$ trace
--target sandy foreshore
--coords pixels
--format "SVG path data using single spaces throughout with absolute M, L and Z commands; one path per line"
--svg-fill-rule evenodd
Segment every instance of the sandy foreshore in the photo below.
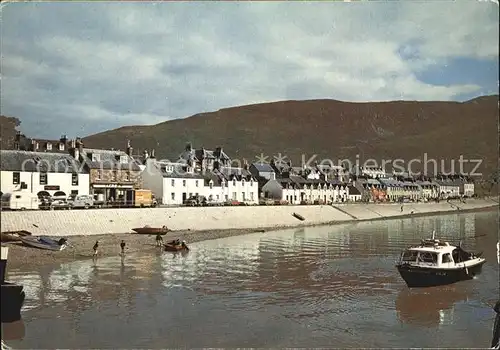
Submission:
M 94 252 L 92 248 L 96 240 L 99 241 L 99 256 L 118 256 L 120 252 L 120 243 L 123 239 L 126 243 L 126 253 L 141 252 L 152 252 L 156 250 L 155 241 L 155 236 L 129 233 L 119 233 L 117 234 L 87 235 L 79 235 L 68 237 L 70 245 L 67 249 L 58 252 L 39 249 L 25 246 L 20 242 L 1 243 L 10 247 L 8 267 L 18 268 L 27 265 L 42 265 L 72 261 L 79 259 L 91 259 Z M 298 227 L 350 224 L 359 222 L 402 219 L 410 217 L 416 217 L 457 214 L 455 212 L 437 212 L 410 214 L 393 217 L 364 220 L 340 221 L 320 224 L 276 226 L 264 228 L 240 229 L 184 230 L 172 231 L 162 237 L 164 242 L 178 238 L 189 243 L 240 235 Z M 458 211 L 461 213 L 465 212 L 494 211 L 499 209 L 494 207 L 487 207 Z

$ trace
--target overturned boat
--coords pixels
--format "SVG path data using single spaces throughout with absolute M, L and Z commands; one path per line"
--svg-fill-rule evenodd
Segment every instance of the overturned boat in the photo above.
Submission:
M 24 230 L 19 230 L 21 231 L 17 231 L 1 232 L 0 234 L 1 242 L 12 242 L 21 241 L 20 237 L 28 236 L 32 236 L 31 232 Z
M 433 234 L 432 239 L 423 239 L 419 245 L 405 249 L 401 255 L 396 267 L 408 287 L 427 287 L 452 284 L 464 280 L 468 280 L 481 273 L 482 267 L 486 260 L 480 254 L 476 255 L 473 253 L 467 252 L 460 247 L 454 246 L 446 242 L 435 239 Z
M 45 236 L 25 236 L 20 238 L 21 242 L 25 245 L 41 249 L 56 251 L 60 251 L 64 250 L 67 246 L 67 238 L 61 238 L 58 240 Z

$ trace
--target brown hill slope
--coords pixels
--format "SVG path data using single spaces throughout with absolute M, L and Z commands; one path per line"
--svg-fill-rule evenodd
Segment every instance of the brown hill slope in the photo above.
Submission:
M 16 129 L 20 124 L 20 120 L 16 118 L 0 115 L 0 149 L 8 149 L 12 148 L 17 130 Z
M 355 160 L 356 155 L 374 158 L 380 163 L 382 159 L 402 158 L 406 160 L 417 158 L 422 159 L 427 152 L 427 158 L 444 159 L 444 171 L 450 171 L 450 159 L 457 159 L 454 171 L 458 171 L 458 161 L 460 154 L 466 159 L 484 159 L 481 170 L 490 174 L 498 166 L 498 95 L 481 97 L 465 102 L 422 102 L 404 101 L 365 103 L 350 103 L 332 100 L 287 101 L 243 106 L 224 109 L 215 112 L 198 114 L 188 118 L 174 120 L 151 126 L 136 126 L 124 127 L 85 137 L 85 146 L 125 148 L 126 139 L 130 139 L 136 151 L 155 148 L 157 156 L 170 159 L 176 158 L 184 148 L 187 142 L 192 142 L 194 147 L 204 147 L 208 149 L 222 146 L 232 158 L 253 161 L 262 153 L 269 156 L 276 155 L 280 152 L 291 158 L 296 165 L 300 164 L 303 153 L 308 160 L 314 153 L 318 156 L 317 160 L 328 158 L 333 160 L 349 157 Z M 418 164 L 413 163 L 413 169 L 419 169 Z

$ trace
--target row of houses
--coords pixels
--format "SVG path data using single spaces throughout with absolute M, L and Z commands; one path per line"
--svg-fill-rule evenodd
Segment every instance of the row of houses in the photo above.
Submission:
M 261 198 L 293 204 L 334 203 L 356 201 L 386 202 L 390 201 L 442 199 L 463 196 L 471 197 L 474 193 L 474 184 L 471 178 L 456 176 L 439 176 L 432 178 L 421 177 L 415 178 L 407 174 L 387 174 L 380 168 L 365 168 L 347 169 L 341 166 L 317 165 L 296 167 L 290 163 L 245 163 L 240 167 L 231 166 L 232 160 L 221 146 L 212 151 L 204 148 L 195 149 L 188 143 L 176 162 L 169 162 L 156 159 L 154 151 L 134 155 L 132 146 L 127 142 L 126 151 L 85 148 L 80 137 L 69 141 L 64 135 L 58 140 L 29 139 L 18 133 L 14 150 L 1 150 L 1 193 L 23 190 L 43 196 L 86 194 L 94 195 L 105 201 L 122 198 L 127 190 L 143 188 L 152 190 L 161 205 L 181 205 L 189 197 L 199 194 L 215 202 L 233 201 L 257 204 Z

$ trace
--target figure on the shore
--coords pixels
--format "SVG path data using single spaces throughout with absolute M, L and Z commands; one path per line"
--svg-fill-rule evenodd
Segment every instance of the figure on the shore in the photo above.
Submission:
M 163 239 L 160 233 L 159 232 L 156 236 L 156 245 L 157 247 L 161 247 L 163 243 Z
M 121 254 L 123 255 L 125 254 L 125 250 L 126 244 L 124 240 L 122 240 L 120 244 L 121 250 Z
M 93 248 L 93 256 L 96 257 L 98 253 L 98 248 L 99 244 L 98 240 L 97 240 L 94 245 Z
M 400 207 L 401 212 L 403 212 L 403 205 L 401 205 L 401 209 Z

